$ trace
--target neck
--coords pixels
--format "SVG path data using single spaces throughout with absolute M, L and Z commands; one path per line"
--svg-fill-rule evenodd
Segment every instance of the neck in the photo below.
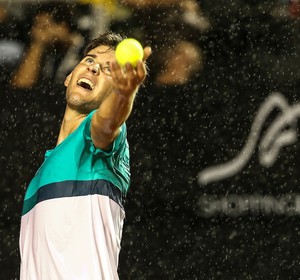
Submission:
M 58 138 L 57 145 L 58 145 L 66 139 L 80 124 L 86 116 L 86 114 L 81 114 L 67 106 L 65 112 L 62 122 Z

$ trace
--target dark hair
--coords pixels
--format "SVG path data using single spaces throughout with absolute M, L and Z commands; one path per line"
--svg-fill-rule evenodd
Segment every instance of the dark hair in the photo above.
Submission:
M 85 56 L 93 49 L 99 46 L 108 46 L 109 48 L 110 49 L 115 50 L 117 46 L 121 41 L 125 39 L 125 37 L 119 34 L 111 32 L 106 32 L 108 33 L 101 34 L 97 37 L 92 40 L 85 48 L 83 52 L 83 56 Z

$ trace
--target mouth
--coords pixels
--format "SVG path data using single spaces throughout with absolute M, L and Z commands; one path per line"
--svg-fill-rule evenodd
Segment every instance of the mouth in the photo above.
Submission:
M 94 89 L 95 87 L 95 86 L 91 80 L 85 78 L 81 78 L 77 81 L 77 85 L 85 89 L 90 91 Z

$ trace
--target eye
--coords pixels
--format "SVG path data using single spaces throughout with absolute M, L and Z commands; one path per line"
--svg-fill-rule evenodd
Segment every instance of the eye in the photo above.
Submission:
M 85 61 L 90 64 L 91 64 L 95 61 L 91 58 L 90 57 L 86 58 L 86 60 Z
M 105 74 L 110 76 L 111 75 L 111 71 L 109 66 L 104 66 L 106 67 L 101 67 L 101 71 Z

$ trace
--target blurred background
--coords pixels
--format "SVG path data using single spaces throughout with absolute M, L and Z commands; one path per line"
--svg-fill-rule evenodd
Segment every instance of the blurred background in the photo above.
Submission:
M 44 158 L 44 152 L 55 145 L 65 106 L 63 80 L 79 60 L 85 43 L 98 34 L 110 30 L 135 38 L 152 47 L 153 53 L 149 61 L 149 77 L 136 98 L 134 110 L 127 123 L 131 157 L 132 182 L 125 206 L 126 214 L 119 265 L 119 279 L 299 279 L 300 219 L 300 149 L 298 119 L 300 115 L 300 0 L 231 0 L 227 1 L 207 0 L 114 0 L 50 1 L 0 0 L 0 83 L 1 105 L 0 157 L 0 279 L 19 279 L 19 257 L 18 242 L 21 207 L 26 187 Z

